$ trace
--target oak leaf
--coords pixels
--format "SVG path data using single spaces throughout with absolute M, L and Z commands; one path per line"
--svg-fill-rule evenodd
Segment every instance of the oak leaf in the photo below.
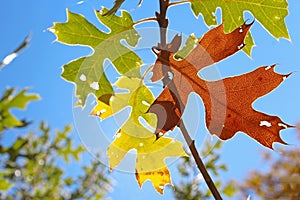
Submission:
M 222 13 L 222 21 L 224 22 L 224 26 L 225 32 L 230 32 L 236 27 L 244 21 L 243 15 L 245 11 L 250 11 L 256 19 L 263 25 L 266 30 L 276 38 L 284 38 L 289 39 L 289 35 L 285 23 L 285 18 L 288 14 L 288 4 L 286 0 L 279 0 L 275 1 L 271 0 L 246 0 L 248 1 L 240 0 L 212 0 L 189 0 L 191 3 L 191 7 L 193 11 L 196 16 L 202 14 L 204 20 L 208 26 L 217 25 L 216 14 L 216 9 L 221 7 Z M 247 46 L 243 50 L 249 55 L 251 55 L 251 50 L 254 45 L 254 42 L 252 38 L 250 32 L 246 38 Z
M 130 92 L 122 93 L 117 93 L 111 97 L 108 105 L 100 101 L 98 103 L 90 114 L 98 116 L 103 120 L 109 117 L 123 109 L 127 106 L 131 106 L 131 112 L 129 118 L 116 134 L 114 140 L 108 148 L 107 153 L 111 170 L 120 164 L 124 157 L 130 150 L 135 149 L 137 153 L 136 163 L 135 167 L 136 171 L 136 178 L 140 187 L 146 180 L 150 180 L 153 184 L 157 192 L 162 194 L 165 184 L 171 184 L 170 173 L 164 161 L 165 158 L 172 157 L 187 156 L 180 142 L 173 139 L 165 137 L 158 141 L 156 141 L 152 131 L 148 130 L 141 122 L 142 118 L 150 127 L 155 127 L 157 120 L 156 115 L 151 113 L 146 113 L 146 112 L 155 99 L 152 93 L 143 83 L 141 79 L 135 78 L 122 77 L 114 84 L 119 88 L 128 90 Z
M 51 31 L 56 35 L 57 41 L 71 45 L 76 45 L 87 46 L 93 49 L 92 55 L 82 57 L 63 66 L 63 70 L 62 77 L 67 80 L 76 84 L 76 94 L 79 100 L 78 99 L 77 105 L 84 105 L 86 99 L 89 94 L 93 94 L 104 103 L 108 103 L 108 99 L 114 92 L 111 84 L 107 78 L 104 69 L 104 60 L 109 59 L 120 74 L 132 77 L 140 77 L 139 67 L 142 65 L 142 61 L 138 55 L 120 42 L 124 39 L 131 46 L 135 46 L 140 38 L 140 36 L 134 28 L 134 23 L 129 13 L 125 11 L 121 11 L 121 16 L 112 15 L 106 16 L 101 15 L 99 12 L 104 13 L 108 11 L 105 7 L 100 11 L 95 13 L 97 19 L 109 29 L 108 33 L 98 29 L 97 27 L 92 24 L 83 16 L 79 14 L 73 13 L 67 10 L 67 22 L 63 23 L 54 23 L 54 26 L 49 29 Z
M 25 110 L 28 103 L 32 101 L 39 100 L 40 96 L 36 94 L 27 94 L 28 88 L 24 89 L 21 91 L 17 93 L 15 93 L 15 89 L 14 88 L 10 88 L 5 91 L 0 100 L 0 133 L 4 130 L 9 128 L 20 127 L 26 126 L 29 122 L 25 121 L 26 120 L 21 120 L 17 118 L 11 113 L 11 109 L 16 109 L 14 108 Z
M 158 119 L 157 127 L 155 133 L 158 138 L 167 131 L 172 130 L 175 126 L 179 125 L 188 97 L 191 92 L 196 92 L 202 99 L 205 107 L 206 123 L 208 130 L 213 134 L 224 140 L 231 138 L 240 131 L 245 133 L 266 147 L 271 148 L 274 142 L 284 143 L 280 137 L 279 131 L 292 126 L 285 123 L 278 117 L 265 114 L 257 111 L 252 108 L 252 103 L 260 97 L 270 92 L 278 86 L 289 75 L 281 75 L 274 72 L 275 65 L 261 67 L 251 72 L 239 76 L 226 78 L 218 81 L 207 81 L 202 79 L 197 75 L 198 71 L 235 53 L 240 50 L 245 46 L 244 39 L 252 24 L 245 23 L 229 34 L 224 34 L 223 24 L 207 32 L 201 39 L 198 46 L 194 49 L 183 60 L 176 60 L 173 53 L 170 54 L 168 63 L 173 74 L 173 78 L 167 85 L 151 106 L 148 111 L 157 115 Z M 161 73 L 164 61 L 159 55 L 154 67 L 152 80 L 156 81 L 162 78 L 163 74 Z

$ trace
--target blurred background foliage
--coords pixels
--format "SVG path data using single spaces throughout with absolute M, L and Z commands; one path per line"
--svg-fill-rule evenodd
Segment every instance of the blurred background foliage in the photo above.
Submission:
M 14 140 L 9 142 L 10 134 L 14 134 L 19 131 L 11 131 L 11 129 L 22 128 L 26 127 L 29 123 L 24 120 L 20 120 L 11 114 L 10 110 L 16 108 L 21 108 L 25 109 L 26 104 L 30 101 L 38 99 L 38 95 L 28 95 L 25 90 L 15 94 L 15 89 L 7 89 L 2 96 L 0 104 L 1 121 L 0 132 L 0 199 L 23 199 L 27 200 L 36 199 L 101 199 L 110 189 L 110 180 L 107 175 L 105 167 L 95 159 L 91 159 L 90 162 L 81 162 L 80 157 L 84 154 L 85 150 L 81 145 L 75 145 L 70 134 L 71 127 L 67 126 L 61 131 L 52 131 L 44 121 L 40 123 L 38 130 L 29 132 L 26 134 L 21 133 L 15 136 L 11 136 Z M 80 167 L 82 173 L 65 173 L 75 167 Z M 73 174 L 68 176 L 67 174 Z
M 272 151 L 264 149 L 257 155 L 261 157 L 262 168 L 250 171 L 242 181 L 232 180 L 226 183 L 223 183 L 220 178 L 219 173 L 229 170 L 225 164 L 218 164 L 222 149 L 222 142 L 218 141 L 215 146 L 211 146 L 208 142 L 200 153 L 205 156 L 207 160 L 205 164 L 208 171 L 212 174 L 218 188 L 220 188 L 221 194 L 227 199 L 234 197 L 238 199 L 250 199 L 273 200 L 277 199 L 284 200 L 300 200 L 300 149 L 296 145 L 285 146 L 275 149 L 279 153 L 276 155 L 272 154 Z M 210 192 L 207 188 L 201 175 L 198 171 L 195 163 L 188 158 L 186 158 L 178 165 L 178 169 L 181 175 L 181 179 L 180 183 L 175 185 L 174 195 L 176 199 L 196 200 L 201 199 L 213 199 Z M 296 142 L 296 144 L 300 142 L 300 134 Z M 300 124 L 297 125 L 298 133 L 300 130 Z M 263 170 L 266 166 L 268 168 Z
M 208 189 L 201 174 L 198 169 L 192 157 L 187 158 L 183 158 L 181 162 L 178 165 L 178 170 L 181 175 L 181 179 L 178 184 L 174 184 L 174 195 L 175 199 L 180 200 L 184 199 L 187 200 L 199 200 L 213 199 L 211 192 Z M 229 198 L 236 194 L 237 190 L 235 186 L 235 182 L 232 180 L 224 184 L 221 180 L 220 173 L 228 170 L 226 165 L 218 162 L 221 156 L 222 146 L 222 142 L 218 141 L 215 145 L 208 142 L 205 143 L 204 147 L 201 151 L 201 155 L 202 159 L 205 158 L 205 166 L 209 173 L 211 174 L 216 185 L 223 197 Z
M 250 195 L 254 197 L 253 199 L 266 199 L 270 200 L 277 199 L 283 199 L 300 200 L 300 152 L 299 145 L 298 147 L 291 145 L 291 148 L 287 148 L 283 147 L 277 149 L 279 155 L 275 157 L 275 156 L 270 153 L 270 151 L 262 151 L 261 153 L 263 166 L 267 166 L 267 170 L 263 170 L 257 169 L 249 172 L 247 176 L 243 182 L 239 182 L 237 185 L 240 192 L 240 196 L 243 197 L 247 195 Z M 300 143 L 300 136 L 296 142 L 294 143 Z

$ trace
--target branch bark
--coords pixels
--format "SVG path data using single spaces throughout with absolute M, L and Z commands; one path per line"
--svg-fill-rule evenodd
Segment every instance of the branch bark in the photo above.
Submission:
M 200 171 L 205 181 L 213 195 L 216 200 L 221 200 L 222 198 L 214 183 L 209 174 L 202 160 L 201 159 L 195 146 L 195 141 L 191 139 L 191 138 L 183 122 L 181 119 L 179 127 L 185 139 L 185 140 L 189 146 L 189 148 L 196 163 L 198 168 Z
M 171 71 L 169 64 L 169 59 L 170 53 L 168 50 L 167 45 L 168 47 L 167 40 L 167 35 L 168 19 L 166 18 L 167 10 L 170 5 L 173 5 L 168 1 L 170 0 L 159 0 L 160 8 L 160 12 L 155 12 L 156 16 L 160 29 L 160 43 L 158 44 L 158 48 L 160 52 L 158 59 L 162 61 L 163 67 L 163 74 L 166 74 L 165 75 L 162 81 L 165 88 L 166 85 L 170 86 L 174 85 L 172 81 L 168 76 L 167 74 Z M 194 159 L 205 181 L 213 195 L 216 200 L 222 200 L 222 198 L 214 183 L 206 169 L 206 168 L 200 157 L 197 150 L 195 146 L 195 141 L 191 139 L 191 138 L 186 128 L 182 119 L 180 121 L 179 127 L 184 137 L 186 142 L 188 145 Z

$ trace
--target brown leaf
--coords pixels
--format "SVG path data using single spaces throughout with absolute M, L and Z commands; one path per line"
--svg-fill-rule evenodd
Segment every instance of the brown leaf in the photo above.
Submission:
M 212 97 L 209 99 L 201 96 L 204 102 L 206 114 L 206 124 L 211 134 L 215 134 L 220 138 L 224 140 L 229 139 L 235 135 L 236 133 L 240 131 L 245 133 L 266 147 L 271 148 L 274 142 L 285 144 L 280 137 L 279 132 L 281 130 L 292 126 L 285 123 L 277 116 L 271 116 L 257 111 L 252 108 L 252 103 L 260 97 L 270 92 L 278 86 L 279 86 L 282 81 L 290 75 L 282 75 L 274 72 L 275 65 L 271 66 L 267 66 L 261 67 L 249 73 L 234 77 L 227 78 L 220 81 L 212 82 L 207 82 L 208 87 Z M 227 101 L 223 101 L 225 95 Z M 222 111 L 223 115 L 219 113 L 219 111 Z M 224 88 L 219 86 L 223 84 Z
M 245 45 L 244 40 L 251 26 L 254 22 L 247 24 L 245 23 L 241 26 L 230 33 L 225 35 L 223 24 L 219 25 L 219 26 L 207 32 L 201 39 L 198 46 L 187 56 L 186 60 L 195 67 L 198 71 L 205 67 L 213 64 L 233 54 L 242 49 Z
M 272 148 L 272 143 L 277 142 L 284 143 L 280 137 L 279 131 L 292 126 L 285 123 L 278 117 L 264 114 L 253 109 L 252 104 L 256 99 L 270 92 L 278 86 L 288 75 L 277 74 L 274 70 L 275 65 L 262 67 L 257 69 L 252 72 L 238 76 L 228 78 L 218 81 L 206 81 L 202 79 L 197 75 L 198 71 L 233 54 L 241 49 L 245 46 L 244 41 L 246 35 L 252 23 L 250 24 L 244 24 L 229 34 L 225 34 L 222 25 L 215 28 L 206 33 L 200 41 L 198 46 L 184 59 L 179 61 L 174 59 L 174 54 L 170 53 L 168 63 L 173 74 L 173 78 L 154 102 L 149 109 L 149 112 L 156 113 L 158 118 L 157 128 L 155 133 L 158 138 L 168 131 L 173 129 L 179 123 L 190 93 L 195 92 L 200 95 L 204 103 L 206 116 L 206 124 L 211 134 L 215 134 L 220 138 L 225 140 L 234 136 L 237 132 L 242 131 L 266 147 Z M 162 70 L 165 62 L 159 55 L 153 70 L 154 76 L 153 80 L 158 80 L 163 77 L 162 73 L 154 74 Z
M 236 29 L 232 32 L 226 35 L 224 32 L 223 24 L 222 24 L 215 28 L 208 31 L 201 39 L 198 46 L 189 54 L 183 62 L 181 67 L 189 67 L 189 69 L 191 64 L 194 70 L 189 73 L 193 73 L 192 74 L 196 73 L 200 70 L 207 66 L 211 65 L 233 54 L 242 49 L 245 45 L 244 40 L 250 28 L 254 21 L 249 24 L 244 23 L 243 25 Z M 162 73 L 165 66 L 161 63 L 169 63 L 169 60 L 160 60 L 158 59 L 155 65 L 153 71 L 153 77 L 150 79 L 153 81 L 157 81 L 163 78 L 164 74 Z M 161 53 L 158 53 L 158 58 L 162 57 Z M 175 51 L 169 51 L 173 53 Z

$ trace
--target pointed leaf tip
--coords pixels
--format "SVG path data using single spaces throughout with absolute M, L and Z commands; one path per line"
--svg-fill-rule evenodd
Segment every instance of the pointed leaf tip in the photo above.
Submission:
M 136 170 L 135 176 L 136 174 L 136 178 L 140 187 L 141 188 L 145 181 L 150 180 L 152 183 L 155 189 L 159 194 L 163 194 L 165 186 L 169 184 L 172 185 L 170 177 L 170 173 L 168 169 L 167 168 L 158 169 L 158 170 L 142 173 L 140 173 Z
M 113 95 L 113 88 L 106 75 L 103 64 L 105 59 L 109 59 L 120 74 L 132 77 L 140 77 L 140 72 L 136 69 L 141 65 L 142 61 L 139 56 L 120 42 L 123 38 L 131 46 L 135 46 L 139 40 L 140 36 L 133 27 L 134 23 L 129 13 L 125 11 L 123 11 L 121 16 L 112 15 L 108 17 L 104 17 L 98 13 L 95 13 L 99 21 L 107 27 L 111 31 L 108 33 L 100 30 L 86 19 L 85 17 L 79 14 L 73 13 L 67 10 L 67 22 L 59 23 L 55 23 L 50 29 L 57 36 L 57 41 L 70 45 L 74 45 L 89 46 L 94 50 L 92 55 L 82 57 L 63 66 L 62 77 L 76 85 L 76 94 L 79 100 L 78 100 L 77 105 L 84 105 L 86 99 L 89 94 L 93 94 L 98 98 L 107 95 Z M 103 103 L 107 103 L 107 99 L 100 98 L 99 101 L 106 101 Z M 108 10 L 104 8 L 101 10 Z
M 167 85 L 163 91 L 154 102 L 151 106 L 149 110 L 156 114 L 158 119 L 157 124 L 156 133 L 164 133 L 172 129 L 178 124 L 186 105 L 188 97 L 191 92 L 196 92 L 202 98 L 205 108 L 206 120 L 206 124 L 210 133 L 215 135 L 224 140 L 230 139 L 238 132 L 243 132 L 264 146 L 271 148 L 274 142 L 284 143 L 280 136 L 280 130 L 290 127 L 278 117 L 268 115 L 253 109 L 252 105 L 254 101 L 270 92 L 280 85 L 287 76 L 274 72 L 275 65 L 261 67 L 249 73 L 216 81 L 206 81 L 200 78 L 197 74 L 199 70 L 223 59 L 238 51 L 237 46 L 242 43 L 253 22 L 249 24 L 244 23 L 243 25 L 237 28 L 231 33 L 225 34 L 221 25 L 209 31 L 203 36 L 198 45 L 185 59 L 179 60 L 175 60 L 172 53 L 169 58 L 169 64 L 174 75 L 171 83 Z M 157 63 L 161 65 L 158 58 Z
M 155 115 L 146 112 L 150 105 L 154 100 L 154 97 L 151 91 L 144 85 L 142 83 L 141 79 L 137 78 L 122 77 L 114 84 L 118 87 L 129 91 L 126 93 L 116 93 L 110 100 L 109 105 L 113 115 L 129 105 L 132 109 L 129 118 L 121 127 L 114 137 L 114 141 L 110 144 L 107 150 L 107 154 L 109 161 L 109 165 L 111 170 L 120 164 L 125 155 L 131 150 L 135 149 L 137 153 L 136 163 L 135 166 L 137 183 L 141 186 L 146 180 L 150 180 L 158 193 L 162 194 L 163 190 L 162 186 L 171 183 L 171 180 L 169 172 L 165 162 L 165 158 L 170 157 L 177 157 L 186 156 L 186 154 L 181 143 L 170 138 L 162 138 L 159 140 L 155 141 L 155 137 L 153 133 L 142 124 L 139 119 L 143 118 L 151 128 L 155 126 L 157 119 Z M 98 108 L 94 111 L 103 109 L 107 104 L 97 102 L 99 103 Z
M 215 12 L 217 8 L 221 8 L 222 12 L 222 19 L 225 28 L 225 32 L 230 32 L 235 27 L 243 21 L 243 13 L 249 10 L 256 20 L 260 22 L 265 29 L 275 38 L 285 38 L 289 39 L 288 30 L 285 23 L 285 19 L 288 14 L 288 4 L 286 0 L 278 1 L 268 1 L 252 0 L 248 1 L 234 0 L 225 0 L 227 1 L 219 0 L 210 1 L 196 0 L 189 0 L 191 3 L 191 7 L 196 17 L 201 13 L 207 26 L 216 25 L 216 19 Z M 250 33 L 246 37 L 246 42 L 247 46 L 242 50 L 250 56 L 251 56 L 251 51 L 255 44 Z

